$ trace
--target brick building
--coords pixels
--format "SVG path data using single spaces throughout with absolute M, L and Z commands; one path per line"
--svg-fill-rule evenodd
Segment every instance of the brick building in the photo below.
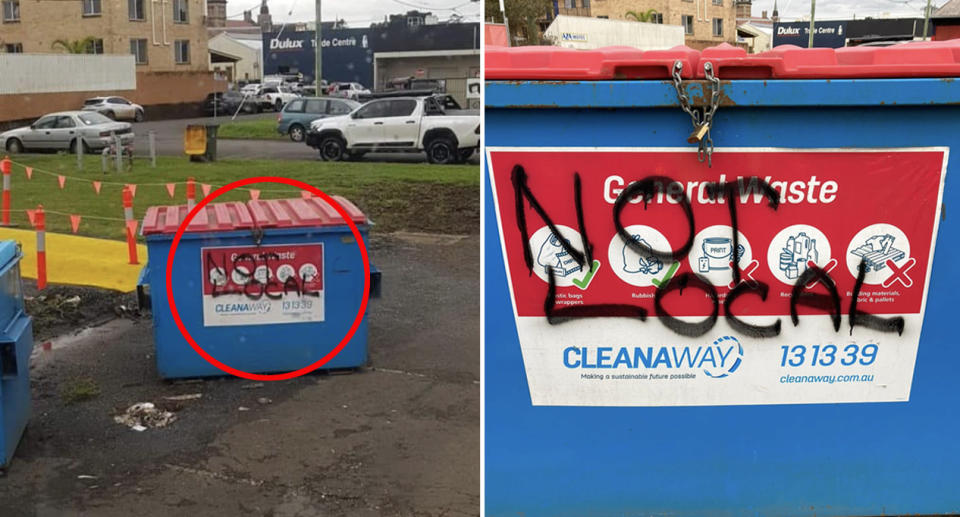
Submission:
M 143 105 L 197 103 L 211 91 L 224 88 L 214 81 L 208 69 L 208 54 L 205 3 L 200 0 L 0 0 L 0 52 L 29 53 L 66 53 L 55 41 L 77 42 L 89 37 L 95 38 L 85 51 L 92 54 L 131 54 L 135 55 L 136 90 L 120 93 Z M 55 109 L 75 109 L 77 98 L 96 95 L 101 92 L 65 92 L 58 98 L 56 93 L 43 93 L 43 102 L 35 109 L 26 108 L 19 101 L 21 115 L 28 117 Z
M 627 16 L 627 12 L 644 13 L 651 9 L 656 11 L 651 21 L 671 25 L 679 25 L 684 28 L 686 45 L 693 48 L 700 49 L 726 42 L 736 44 L 736 11 L 735 0 L 560 0 L 557 4 L 557 14 L 625 20 L 634 18 Z

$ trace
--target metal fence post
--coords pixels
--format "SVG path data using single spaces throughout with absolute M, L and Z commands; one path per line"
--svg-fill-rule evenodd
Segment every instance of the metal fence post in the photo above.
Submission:
M 113 138 L 115 150 L 115 162 L 116 172 L 118 173 L 123 170 L 122 163 L 123 156 L 121 139 L 120 135 L 114 133 Z
M 151 165 L 152 168 L 156 168 L 156 148 L 155 131 L 153 130 L 148 131 L 150 153 Z
M 78 137 L 75 145 L 76 149 L 77 161 L 77 169 L 82 171 L 83 167 L 84 145 L 82 138 Z

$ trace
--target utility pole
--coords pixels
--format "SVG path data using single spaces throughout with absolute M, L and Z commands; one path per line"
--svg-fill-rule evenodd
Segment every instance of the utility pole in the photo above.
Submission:
M 512 46 L 512 39 L 509 26 L 508 20 L 505 11 L 504 0 L 499 0 L 499 5 L 503 18 L 508 41 L 508 46 Z
M 322 68 L 322 48 L 321 25 L 321 6 L 322 0 L 315 0 L 315 80 L 316 96 L 323 96 L 324 92 L 321 90 Z
M 813 49 L 814 43 L 814 37 L 815 15 L 815 0 L 811 0 L 811 10 L 810 19 L 809 32 L 808 47 Z
M 929 23 L 931 8 L 931 0 L 927 0 L 925 12 L 924 28 L 923 33 L 923 37 L 925 41 L 928 36 L 928 31 Z

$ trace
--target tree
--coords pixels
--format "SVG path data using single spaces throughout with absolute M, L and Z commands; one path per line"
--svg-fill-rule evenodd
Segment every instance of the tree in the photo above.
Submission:
M 51 48 L 54 49 L 60 48 L 71 54 L 93 53 L 93 47 L 95 42 L 95 38 L 89 36 L 81 40 L 71 40 L 57 39 L 51 44 Z
M 634 11 L 628 11 L 624 14 L 626 19 L 632 18 L 638 22 L 653 23 L 655 19 L 655 15 L 658 14 L 658 11 L 654 9 L 650 9 L 646 11 L 638 13 Z
M 552 17 L 552 0 L 503 0 L 512 36 L 520 36 L 526 44 L 538 44 L 543 40 L 538 22 L 542 18 Z M 487 17 L 498 23 L 504 23 L 499 7 L 499 0 L 485 0 L 485 13 Z

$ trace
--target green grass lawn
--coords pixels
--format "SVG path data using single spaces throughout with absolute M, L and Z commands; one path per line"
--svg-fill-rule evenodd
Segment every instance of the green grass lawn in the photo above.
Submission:
M 260 139 L 285 140 L 289 138 L 287 135 L 283 135 L 277 132 L 277 121 L 275 116 L 267 119 L 246 120 L 227 122 L 221 124 L 218 131 L 218 138 L 231 139 Z
M 141 220 L 148 207 L 154 205 L 185 204 L 185 184 L 177 184 L 174 199 L 170 198 L 164 184 L 168 182 L 183 182 L 191 175 L 197 182 L 197 196 L 203 196 L 199 183 L 211 184 L 215 188 L 236 180 L 254 176 L 281 176 L 304 181 L 332 195 L 342 195 L 356 204 L 375 222 L 374 231 L 418 231 L 440 233 L 475 233 L 479 231 L 479 167 L 475 165 L 443 166 L 424 164 L 266 160 L 225 160 L 213 163 L 190 163 L 186 157 L 159 157 L 156 168 L 151 168 L 147 159 L 138 159 L 132 173 L 101 173 L 99 157 L 86 156 L 83 170 L 77 170 L 75 155 L 42 155 L 21 154 L 12 156 L 13 161 L 34 167 L 33 180 L 27 180 L 23 166 L 14 164 L 12 179 L 12 222 L 23 228 L 30 228 L 25 211 L 43 203 L 44 210 L 84 216 L 77 234 L 114 239 L 124 238 L 123 212 L 121 201 L 123 183 L 138 184 L 134 201 L 134 215 Z M 287 185 L 265 183 L 249 187 L 260 189 L 262 199 L 300 197 L 300 191 Z M 71 231 L 69 215 L 47 214 L 47 231 L 67 233 Z M 247 200 L 251 194 L 245 191 L 232 191 L 220 197 L 216 201 Z M 58 185 L 57 174 L 68 176 L 63 190 Z M 99 196 L 89 181 L 103 181 Z

